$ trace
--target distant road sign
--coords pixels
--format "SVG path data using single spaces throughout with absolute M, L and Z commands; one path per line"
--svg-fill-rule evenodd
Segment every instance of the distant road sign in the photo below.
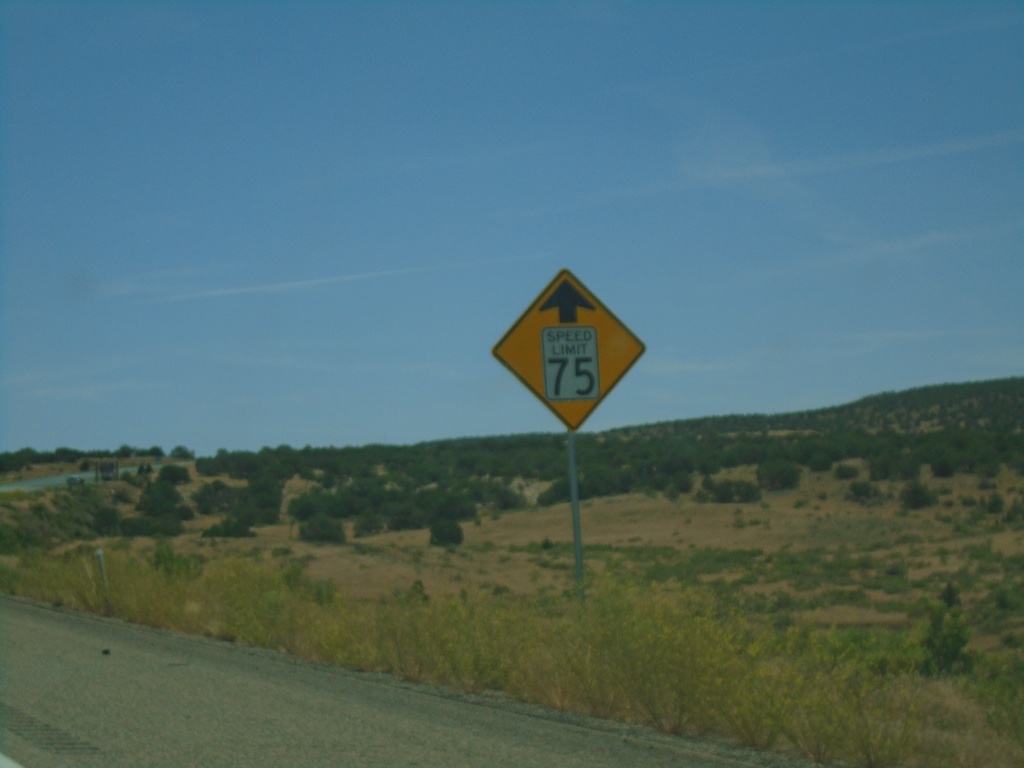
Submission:
M 645 345 L 568 270 L 561 270 L 492 350 L 493 354 L 573 432 L 577 429 L 645 351 Z

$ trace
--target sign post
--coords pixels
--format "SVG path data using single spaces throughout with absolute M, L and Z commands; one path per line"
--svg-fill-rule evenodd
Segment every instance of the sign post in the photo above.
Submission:
M 577 581 L 582 592 L 583 569 L 575 443 L 575 433 L 586 419 L 645 351 L 643 343 L 568 270 L 562 269 L 493 348 L 493 355 L 504 365 L 565 424 L 568 430 L 569 480 L 573 522 Z

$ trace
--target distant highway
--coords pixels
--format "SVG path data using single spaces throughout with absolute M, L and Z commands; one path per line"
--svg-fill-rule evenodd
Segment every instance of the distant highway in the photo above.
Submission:
M 25 768 L 132 768 L 195 766 L 391 768 L 401 766 L 449 768 L 647 768 L 802 768 L 810 764 L 706 741 L 692 741 L 486 696 L 462 696 L 431 687 L 408 684 L 387 676 L 352 672 L 297 660 L 278 653 L 140 627 L 0 596 L 0 751 Z
M 68 479 L 73 478 L 79 479 L 84 483 L 95 483 L 95 470 L 88 471 L 42 477 L 32 479 L 0 483 L 0 492 L 20 490 L 27 491 L 42 490 L 48 488 L 68 485 Z M 122 468 L 120 474 L 135 473 L 138 467 L 132 467 Z M 162 464 L 152 464 L 153 472 L 158 472 Z
M 0 483 L 0 492 L 19 490 L 27 491 L 42 490 L 47 488 L 67 485 L 69 478 L 79 478 L 84 483 L 94 483 L 94 471 L 84 472 L 69 474 L 36 478 L 28 480 Z

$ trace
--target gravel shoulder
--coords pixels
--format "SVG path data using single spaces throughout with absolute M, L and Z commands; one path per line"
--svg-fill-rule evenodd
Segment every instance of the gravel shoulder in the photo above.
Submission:
M 644 768 L 648 766 L 681 766 L 685 768 L 805 768 L 809 763 L 702 739 L 688 739 L 515 702 L 499 696 L 460 695 L 437 687 L 406 683 L 391 676 L 356 672 L 300 660 L 276 652 L 158 630 L 0 595 L 0 751 L 30 768 L 114 766 L 361 766 L 510 767 Z

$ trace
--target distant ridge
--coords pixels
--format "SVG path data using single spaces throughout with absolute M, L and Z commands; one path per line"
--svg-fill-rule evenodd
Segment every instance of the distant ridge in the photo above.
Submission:
M 622 427 L 598 433 L 592 437 L 649 438 L 671 437 L 698 438 L 703 435 L 736 435 L 787 432 L 835 433 L 861 431 L 912 434 L 942 430 L 980 430 L 992 432 L 1024 433 L 1024 376 L 982 381 L 932 385 L 868 396 L 847 404 L 806 411 L 770 415 L 758 414 L 715 416 Z M 366 445 L 335 449 L 305 447 L 306 454 L 337 451 L 373 454 L 384 452 L 391 455 L 428 450 L 445 453 L 484 448 L 529 451 L 539 455 L 555 444 L 561 445 L 561 434 L 552 433 L 463 437 L 427 441 L 411 446 Z M 116 451 L 102 450 L 83 451 L 70 448 L 59 448 L 54 451 L 39 451 L 29 448 L 0 454 L 0 473 L 17 471 L 32 464 L 72 462 L 103 456 L 162 456 L 160 448 L 142 449 L 123 446 Z M 259 454 L 272 453 L 278 449 L 264 447 Z M 253 454 L 249 451 L 222 451 L 237 454 Z M 174 451 L 188 451 L 181 446 Z
M 1012 432 L 1024 431 L 1024 376 L 985 381 L 932 385 L 868 396 L 847 404 L 806 411 L 771 415 L 752 414 L 695 418 L 613 430 L 617 433 L 674 433 L 682 435 L 790 431 L 810 431 L 819 432 L 861 430 L 872 432 L 887 430 L 906 433 L 944 429 L 987 429 Z

